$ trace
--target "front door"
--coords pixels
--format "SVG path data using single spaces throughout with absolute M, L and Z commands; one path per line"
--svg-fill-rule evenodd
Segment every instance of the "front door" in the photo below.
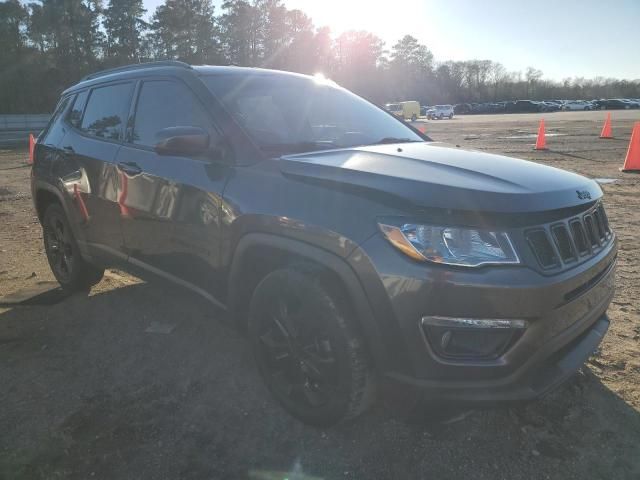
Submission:
M 214 296 L 220 281 L 220 223 L 220 207 L 223 189 L 230 171 L 230 166 L 215 163 L 203 156 L 186 157 L 182 156 L 160 155 L 153 149 L 158 141 L 157 133 L 168 127 L 199 127 L 208 132 L 213 144 L 219 136 L 212 119 L 199 100 L 187 85 L 176 79 L 150 79 L 142 82 L 138 90 L 132 127 L 128 133 L 128 142 L 119 150 L 116 161 L 124 189 L 119 202 L 125 213 L 122 218 L 122 228 L 129 260 L 133 265 L 157 274 L 186 282 Z

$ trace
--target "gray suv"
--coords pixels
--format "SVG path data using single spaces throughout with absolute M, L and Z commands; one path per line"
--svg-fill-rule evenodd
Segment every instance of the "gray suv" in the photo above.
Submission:
M 608 224 L 599 187 L 593 180 L 547 166 L 437 143 L 388 113 L 326 79 L 274 71 L 233 67 L 190 66 L 179 62 L 154 62 L 95 73 L 64 92 L 49 125 L 37 139 L 32 170 L 32 195 L 42 227 L 46 253 L 55 276 L 66 291 L 85 291 L 101 279 L 105 266 L 120 268 L 144 278 L 165 278 L 195 292 L 223 310 L 248 334 L 260 373 L 273 396 L 296 418 L 313 425 L 331 425 L 363 413 L 383 388 L 411 392 L 427 399 L 489 405 L 534 398 L 552 389 L 576 371 L 600 343 L 610 323 L 605 313 L 614 291 L 616 239 Z

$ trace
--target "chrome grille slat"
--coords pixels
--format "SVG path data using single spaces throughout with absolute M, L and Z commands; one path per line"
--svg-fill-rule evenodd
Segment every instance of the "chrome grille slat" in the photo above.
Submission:
M 563 224 L 561 225 L 555 225 L 551 227 L 551 231 L 562 261 L 568 263 L 577 260 L 577 256 L 575 252 L 575 249 L 571 240 L 568 228 Z
M 584 224 L 588 239 L 592 248 L 596 248 L 599 246 L 599 242 L 592 215 L 588 214 L 584 216 Z
M 579 255 L 582 256 L 587 255 L 590 251 L 590 247 L 588 243 L 584 226 L 578 218 L 569 222 L 571 234 L 575 245 Z

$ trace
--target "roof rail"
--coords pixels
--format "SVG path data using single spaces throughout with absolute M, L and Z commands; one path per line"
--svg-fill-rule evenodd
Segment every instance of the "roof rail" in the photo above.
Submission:
M 110 74 L 139 69 L 158 67 L 176 67 L 188 69 L 192 69 L 192 66 L 184 62 L 173 60 L 167 60 L 165 61 L 157 61 L 134 64 L 103 70 L 83 77 L 81 81 L 89 80 L 101 77 Z

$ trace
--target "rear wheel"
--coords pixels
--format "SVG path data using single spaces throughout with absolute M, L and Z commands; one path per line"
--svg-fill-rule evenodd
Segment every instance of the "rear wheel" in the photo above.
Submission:
M 250 302 L 249 323 L 249 333 L 258 368 L 269 390 L 289 413 L 305 423 L 318 426 L 327 426 L 356 417 L 368 407 L 373 397 L 373 376 L 362 339 L 358 333 L 346 307 L 336 295 L 331 294 L 314 275 L 291 269 L 283 269 L 272 272 L 263 279 L 257 287 Z
M 415 115 L 414 113 L 411 117 L 411 121 L 415 122 L 417 119 L 416 113 Z
M 102 279 L 104 270 L 89 264 L 81 257 L 80 252 L 63 209 L 59 204 L 52 204 L 46 210 L 42 221 L 44 245 L 50 267 L 54 275 L 64 290 L 70 293 L 77 291 L 87 291 Z

